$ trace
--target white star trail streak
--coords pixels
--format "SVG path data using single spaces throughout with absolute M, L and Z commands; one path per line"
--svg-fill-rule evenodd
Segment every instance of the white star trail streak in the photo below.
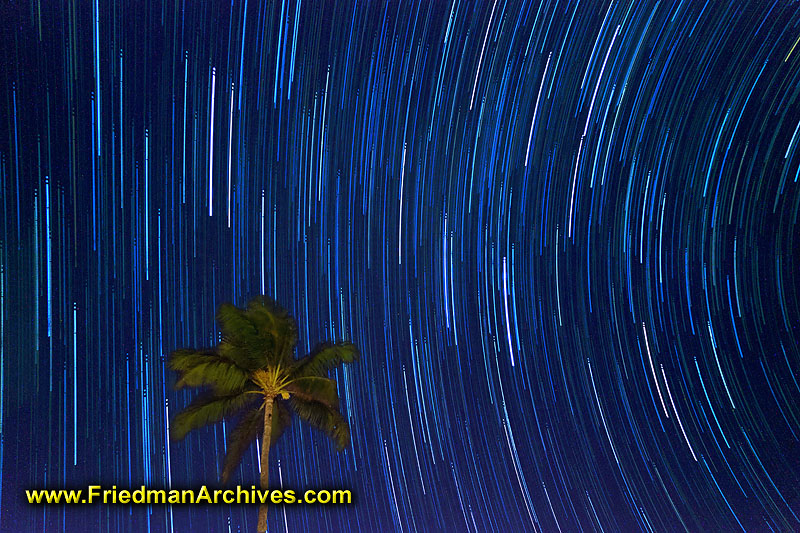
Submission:
M 213 217 L 213 148 L 214 138 L 213 134 L 214 128 L 214 104 L 216 83 L 215 82 L 215 68 L 211 68 L 211 80 L 210 84 L 211 88 L 211 104 L 209 108 L 210 124 L 208 147 L 208 215 Z

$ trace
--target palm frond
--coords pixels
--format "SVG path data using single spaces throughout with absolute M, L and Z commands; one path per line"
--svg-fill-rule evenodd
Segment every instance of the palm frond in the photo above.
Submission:
M 174 418 L 171 428 L 171 435 L 174 440 L 181 440 L 189 431 L 218 422 L 224 418 L 234 415 L 258 398 L 254 395 L 246 394 L 238 394 L 223 396 L 212 393 L 206 393 L 197 397 L 182 411 Z
M 169 356 L 167 361 L 168 367 L 172 370 L 179 372 L 184 372 L 193 368 L 199 364 L 206 362 L 210 358 L 216 355 L 212 350 L 179 349 L 172 352 Z
M 291 424 L 291 413 L 285 402 L 276 399 L 273 403 L 273 409 L 272 426 L 270 444 L 271 447 L 275 445 L 277 441 Z
M 349 425 L 341 413 L 318 402 L 308 402 L 294 396 L 289 399 L 290 403 L 298 417 L 310 425 L 320 430 L 333 440 L 339 452 L 346 447 L 350 441 L 350 436 Z
M 221 480 L 224 485 L 228 482 L 233 471 L 241 461 L 242 456 L 256 438 L 262 431 L 264 423 L 263 404 L 260 408 L 251 410 L 244 414 L 235 428 L 228 437 L 227 444 L 227 452 L 223 464 L 223 468 L 221 476 Z
M 231 360 L 244 369 L 251 371 L 264 367 L 268 362 L 268 348 L 259 344 L 243 342 L 242 340 L 232 337 L 224 337 L 217 347 L 217 351 L 223 358 Z
M 352 363 L 360 357 L 360 353 L 357 347 L 353 343 L 347 342 L 342 342 L 338 343 L 319 343 L 309 354 L 298 360 L 295 366 L 295 374 L 299 376 L 321 376 L 326 377 L 329 371 L 342 365 Z
M 248 383 L 248 375 L 245 370 L 215 354 L 211 356 L 207 356 L 186 370 L 179 372 L 179 379 L 175 386 L 178 390 L 184 387 L 198 387 L 209 386 L 217 393 L 221 395 L 228 395 L 242 391 Z
M 242 310 L 229 303 L 224 303 L 219 306 L 216 315 L 216 319 L 224 336 L 240 338 L 256 338 L 257 332 L 251 321 L 247 318 Z
M 268 362 L 268 353 L 274 349 L 274 341 L 265 338 L 258 329 L 257 325 L 251 320 L 246 311 L 229 304 L 222 304 L 218 309 L 216 317 L 223 335 L 223 339 L 217 349 L 218 353 L 224 357 L 231 360 L 243 368 L 251 370 L 263 367 Z
M 332 409 L 338 409 L 339 401 L 336 382 L 330 378 L 314 376 L 296 378 L 285 387 L 289 392 L 304 401 L 319 402 Z
M 268 352 L 269 361 L 274 364 L 282 363 L 287 364 L 291 362 L 292 352 L 297 340 L 297 324 L 285 309 L 266 296 L 260 296 L 251 300 L 248 304 L 245 314 L 255 327 L 262 342 L 268 346 Z
M 224 460 L 221 481 L 224 484 L 228 483 L 231 475 L 240 462 L 243 455 L 255 439 L 262 434 L 264 426 L 264 412 L 263 404 L 259 408 L 248 411 L 244 414 L 235 428 L 228 437 L 227 453 Z M 291 422 L 291 415 L 285 404 L 274 400 L 273 407 L 272 424 L 270 446 L 274 446 Z

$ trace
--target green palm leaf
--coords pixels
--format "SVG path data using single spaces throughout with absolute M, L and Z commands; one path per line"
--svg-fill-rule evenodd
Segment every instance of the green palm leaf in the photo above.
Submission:
M 305 401 L 293 395 L 289 401 L 294 411 L 300 419 L 304 421 L 313 427 L 320 430 L 330 438 L 331 438 L 340 452 L 344 448 L 350 443 L 350 436 L 349 425 L 343 416 L 337 411 L 326 406 L 319 402 Z
M 171 353 L 168 360 L 168 365 L 170 369 L 179 372 L 184 372 L 189 370 L 202 363 L 206 362 L 211 358 L 215 357 L 216 354 L 212 351 L 206 350 L 178 349 Z
M 192 403 L 176 416 L 171 427 L 171 435 L 174 440 L 181 440 L 191 430 L 221 421 L 223 418 L 234 415 L 258 397 L 252 395 L 244 394 L 239 394 L 228 396 L 221 396 L 211 393 L 206 393 L 195 398 Z
M 349 342 L 342 342 L 338 343 L 320 343 L 306 356 L 297 361 L 295 373 L 299 376 L 327 376 L 329 371 L 342 365 L 352 363 L 360 357 L 360 353 L 355 345 Z
M 278 440 L 289 426 L 291 423 L 291 413 L 286 403 L 277 399 L 273 405 L 273 415 L 272 419 L 273 423 L 270 442 L 270 447 L 274 446 Z
M 228 437 L 227 444 L 227 452 L 224 460 L 221 478 L 222 483 L 227 483 L 233 470 L 238 466 L 244 453 L 251 444 L 263 430 L 263 405 L 261 408 L 252 410 L 243 415 L 238 424 Z
M 319 402 L 332 409 L 338 409 L 339 404 L 339 400 L 336 383 L 334 380 L 328 378 L 313 376 L 308 377 L 302 377 L 294 379 L 286 388 L 289 392 L 304 401 Z
M 297 341 L 297 327 L 293 318 L 275 302 L 267 297 L 262 296 L 253 299 L 248 304 L 245 314 L 258 330 L 260 338 L 270 349 L 269 359 L 274 364 L 286 364 L 291 362 L 293 349 Z
M 234 470 L 239 464 L 244 454 L 256 438 L 262 433 L 264 424 L 263 405 L 257 409 L 252 410 L 243 415 L 236 427 L 230 434 L 228 438 L 227 451 L 224 461 L 221 477 L 221 483 L 227 484 Z M 275 400 L 273 404 L 272 430 L 270 447 L 273 446 L 291 423 L 291 414 L 284 403 Z
M 218 347 L 219 354 L 229 359 L 244 369 L 253 370 L 263 367 L 268 361 L 268 354 L 274 350 L 275 341 L 271 338 L 266 338 L 245 312 L 229 304 L 224 304 L 219 307 L 216 317 L 224 338 Z
M 176 384 L 176 388 L 209 386 L 217 393 L 221 395 L 228 395 L 243 391 L 249 381 L 248 374 L 241 368 L 217 356 L 204 358 L 206 359 L 180 374 L 180 378 Z

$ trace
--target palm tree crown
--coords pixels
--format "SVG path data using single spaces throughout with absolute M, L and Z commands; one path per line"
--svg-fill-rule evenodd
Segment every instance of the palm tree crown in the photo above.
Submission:
M 349 424 L 338 410 L 339 400 L 336 382 L 328 377 L 329 371 L 341 365 L 354 362 L 360 355 L 356 346 L 348 342 L 319 344 L 307 355 L 299 359 L 293 358 L 298 336 L 296 322 L 279 305 L 262 295 L 250 301 L 244 310 L 227 303 L 219 307 L 216 317 L 222 332 L 222 341 L 212 349 L 182 349 L 171 353 L 168 366 L 179 374 L 176 388 L 197 387 L 207 389 L 174 418 L 171 428 L 172 439 L 182 439 L 189 431 L 238 415 L 238 423 L 230 434 L 221 475 L 222 482 L 227 483 L 248 447 L 258 436 L 262 436 L 261 457 L 261 489 L 267 490 L 268 452 L 290 423 L 292 414 L 327 434 L 341 451 L 350 441 Z M 259 508 L 258 532 L 266 530 L 266 505 Z

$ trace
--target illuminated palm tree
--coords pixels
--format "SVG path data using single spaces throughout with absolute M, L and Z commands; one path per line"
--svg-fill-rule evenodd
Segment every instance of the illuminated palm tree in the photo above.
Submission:
M 212 349 L 184 349 L 173 352 L 168 359 L 168 366 L 179 374 L 176 388 L 201 387 L 207 389 L 174 418 L 171 429 L 172 437 L 178 440 L 194 429 L 218 422 L 225 418 L 238 417 L 238 423 L 229 435 L 221 477 L 225 484 L 252 442 L 261 435 L 260 484 L 262 490 L 268 490 L 268 462 L 269 450 L 291 422 L 291 413 L 329 436 L 340 451 L 351 441 L 348 423 L 338 410 L 339 400 L 336 382 L 328 377 L 328 371 L 354 361 L 360 356 L 356 346 L 348 342 L 319 344 L 307 355 L 299 359 L 293 357 L 297 341 L 297 328 L 294 319 L 281 307 L 265 297 L 257 297 L 249 302 L 245 310 L 229 304 L 220 305 L 216 317 L 222 332 L 222 341 Z M 260 504 L 257 531 L 264 532 L 267 526 L 267 506 Z

